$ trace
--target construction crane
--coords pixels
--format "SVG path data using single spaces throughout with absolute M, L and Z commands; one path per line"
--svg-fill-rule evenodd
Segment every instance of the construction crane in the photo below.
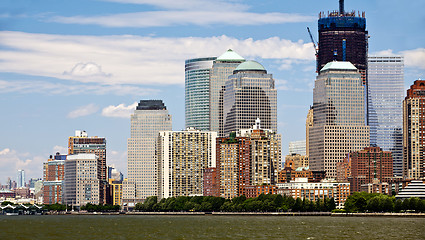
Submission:
M 313 37 L 309 28 L 308 26 L 307 28 L 308 32 L 311 40 L 314 46 L 316 57 L 318 54 L 318 49 Z

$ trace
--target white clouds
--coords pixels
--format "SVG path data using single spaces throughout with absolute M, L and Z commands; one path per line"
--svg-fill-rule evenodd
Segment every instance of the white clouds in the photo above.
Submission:
M 76 118 L 90 115 L 96 113 L 99 109 L 99 107 L 97 105 L 93 104 L 87 104 L 89 105 L 82 106 L 70 112 L 67 116 L 69 118 Z
M 309 61 L 314 60 L 314 51 L 311 43 L 305 43 L 301 41 L 294 42 L 276 37 L 261 40 L 245 39 L 238 39 L 226 36 L 199 38 L 190 37 L 180 38 L 160 38 L 125 35 L 119 36 L 79 36 L 40 34 L 2 31 L 0 35 L 0 62 L 0 72 L 9 72 L 55 78 L 67 80 L 74 80 L 86 83 L 99 83 L 105 85 L 138 84 L 184 84 L 184 60 L 197 57 L 216 56 L 221 54 L 229 48 L 233 49 L 245 58 L 284 59 L 295 59 Z M 77 76 L 63 73 L 75 67 L 77 63 L 94 63 L 98 66 L 102 66 L 111 77 L 95 75 L 84 76 L 84 73 Z
M 121 3 L 140 4 L 152 5 L 155 6 L 167 9 L 209 9 L 220 10 L 229 9 L 244 10 L 248 8 L 248 6 L 227 1 L 219 0 L 209 1 L 211 0 L 177 0 L 179 1 L 173 0 L 103 0 L 105 1 Z
M 68 148 L 63 146 L 55 145 L 52 150 L 54 154 L 55 153 L 57 153 L 58 152 L 63 155 L 68 153 Z
M 425 48 L 419 48 L 417 49 L 403 51 L 400 53 L 404 56 L 405 60 L 405 65 L 411 67 L 417 67 L 423 69 L 425 69 Z
M 30 177 L 39 176 L 42 174 L 42 163 L 46 160 L 42 157 L 38 156 L 32 156 L 28 153 L 17 152 L 16 150 L 8 148 L 0 149 L 0 176 L 2 181 L 6 180 L 7 177 L 11 177 L 12 180 L 16 180 L 16 172 L 19 168 L 25 170 L 26 175 L 26 179 L 29 179 Z
M 269 24 L 277 24 L 301 22 L 311 22 L 315 20 L 315 17 L 296 14 L 280 13 L 259 13 L 232 11 L 153 11 L 147 12 L 126 13 L 102 16 L 74 16 L 70 17 L 58 16 L 49 19 L 49 21 L 68 24 L 84 24 L 98 25 L 106 27 L 135 27 L 139 28 L 150 27 L 194 25 L 204 26 L 209 25 L 228 25 L 245 26 Z
M 109 77 L 112 75 L 103 72 L 101 66 L 95 63 L 90 62 L 88 63 L 79 63 L 74 66 L 69 72 L 67 71 L 64 72 L 64 75 L 68 75 L 80 77 L 100 76 L 101 77 Z
M 136 102 L 132 104 L 127 106 L 123 104 L 120 104 L 116 106 L 112 105 L 106 107 L 102 109 L 102 116 L 109 117 L 126 118 L 130 118 L 131 113 L 132 114 L 136 107 L 138 103 Z

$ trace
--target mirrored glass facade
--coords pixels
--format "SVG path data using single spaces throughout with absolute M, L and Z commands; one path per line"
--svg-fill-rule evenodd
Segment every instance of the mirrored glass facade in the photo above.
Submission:
M 368 59 L 368 99 L 369 103 L 368 114 L 368 123 L 370 127 L 370 145 L 380 147 L 385 151 L 391 151 L 393 155 L 393 173 L 397 176 L 402 176 L 403 147 L 402 144 L 402 127 L 403 123 L 402 116 L 402 104 L 404 97 L 404 61 L 402 56 L 375 56 Z

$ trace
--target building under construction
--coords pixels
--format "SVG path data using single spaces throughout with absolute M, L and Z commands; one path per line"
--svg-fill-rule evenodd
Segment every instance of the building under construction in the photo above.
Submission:
M 338 61 L 349 61 L 359 70 L 362 76 L 363 84 L 367 86 L 366 74 L 367 68 L 368 42 L 368 31 L 366 31 L 366 23 L 365 12 L 344 12 L 344 0 L 339 0 L 339 11 L 333 11 L 326 14 L 323 12 L 319 13 L 318 27 L 319 37 L 317 57 L 317 72 L 320 73 L 320 71 L 327 63 L 335 60 Z

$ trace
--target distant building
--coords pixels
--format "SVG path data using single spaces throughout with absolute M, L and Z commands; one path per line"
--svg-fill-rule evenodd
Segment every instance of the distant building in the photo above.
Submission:
M 97 176 L 100 181 L 99 190 L 99 203 L 106 204 L 107 184 L 108 184 L 107 179 L 106 151 L 106 139 L 102 137 L 89 137 L 86 131 L 75 130 L 75 136 L 69 137 L 68 146 L 68 155 L 81 154 L 94 154 L 98 157 L 97 172 L 98 170 Z
M 374 179 L 372 183 L 362 184 L 360 190 L 361 192 L 374 193 L 378 193 L 382 194 L 391 195 L 391 188 L 389 183 L 385 182 L 381 182 L 377 179 Z
M 313 109 L 311 106 L 310 108 L 307 115 L 306 120 L 306 156 L 309 156 L 309 145 L 310 137 L 309 139 L 311 129 L 313 126 L 314 121 L 313 118 Z
M 306 140 L 301 140 L 303 141 L 295 141 L 289 142 L 289 155 L 297 154 L 301 155 L 306 156 Z
M 25 171 L 20 169 L 20 170 L 17 171 L 17 186 L 18 188 L 23 187 L 25 187 Z
M 112 166 L 108 166 L 108 182 L 111 178 L 112 179 L 115 181 L 120 181 L 122 182 L 124 178 L 123 179 L 123 175 L 118 169 L 117 170 L 113 164 Z
M 158 141 L 156 151 L 158 159 L 158 199 L 180 196 L 202 196 L 204 191 L 203 184 L 204 180 L 203 175 L 206 168 L 216 167 L 216 144 L 217 132 L 202 131 L 191 128 L 184 131 L 163 131 L 159 132 Z
M 371 146 L 380 146 L 384 151 L 388 151 L 392 152 L 393 160 L 393 174 L 396 176 L 402 176 L 403 148 L 403 132 L 402 134 L 403 121 L 402 114 L 398 114 L 403 111 L 402 103 L 404 96 L 404 59 L 400 56 L 374 56 L 368 58 L 368 115 L 368 124 L 370 127 L 370 142 Z
M 110 204 L 115 205 L 122 205 L 123 191 L 123 186 L 122 181 L 111 179 L 109 179 L 109 193 L 110 197 L 112 200 L 110 203 Z
M 172 118 L 162 100 L 141 100 L 131 116 L 131 135 L 127 142 L 128 157 L 127 157 L 128 179 L 123 181 L 123 203 L 128 204 L 135 205 L 135 203 L 144 201 L 148 197 L 157 195 L 158 183 L 158 161 L 155 152 L 155 147 L 159 131 L 172 131 Z
M 291 167 L 292 169 L 296 169 L 301 167 L 306 168 L 310 167 L 309 166 L 309 161 L 307 156 L 303 155 L 295 154 L 290 154 L 292 155 L 287 155 L 285 158 L 285 167 Z
M 336 178 L 337 173 L 336 168 L 336 164 L 342 161 L 346 154 L 363 149 L 369 145 L 369 127 L 365 125 L 364 94 L 364 88 L 361 82 L 360 74 L 354 65 L 349 62 L 340 62 L 334 61 L 327 64 L 321 69 L 320 75 L 316 78 L 313 99 L 314 122 L 312 127 L 309 132 L 309 165 L 311 170 L 316 171 L 325 171 L 328 178 Z
M 336 168 L 337 173 L 336 180 L 339 182 L 346 182 L 350 181 L 348 180 L 351 175 L 351 163 L 350 158 L 348 153 L 347 156 L 342 161 L 337 163 Z
M 425 80 L 416 80 L 407 91 L 407 95 L 403 103 L 403 149 L 404 153 L 403 166 L 403 177 L 410 179 L 420 179 L 425 178 L 425 166 L 424 159 L 425 153 L 424 148 L 425 136 L 422 131 L 425 127 L 425 118 L 424 114 L 425 110 Z
M 351 193 L 361 191 L 361 185 L 366 184 L 373 183 L 375 179 L 381 182 L 386 182 L 393 177 L 393 163 L 392 156 L 391 152 L 385 151 L 378 147 L 366 147 L 364 150 L 353 152 L 349 154 L 349 160 L 351 163 L 351 176 L 347 179 L 349 179 L 351 188 Z
M 200 58 L 190 59 L 185 61 L 185 118 L 186 128 L 192 127 L 201 130 L 209 130 L 210 126 L 210 74 L 213 63 L 216 57 L 208 57 L 206 58 Z
M 98 170 L 99 158 L 96 154 L 92 153 L 93 154 L 82 154 L 68 155 L 65 164 L 64 190 L 64 198 L 63 203 L 68 205 L 78 206 L 82 206 L 88 203 L 96 205 L 100 203 L 100 186 L 99 188 L 100 182 L 98 175 Z
M 400 191 L 399 192 L 397 196 L 396 194 L 396 199 L 406 199 L 414 197 L 417 198 L 421 199 L 425 199 L 425 185 L 424 181 L 420 180 L 412 180 L 407 186 Z
M 61 156 L 59 152 L 54 156 L 51 155 L 49 159 L 43 165 L 43 204 L 49 204 L 62 203 L 63 187 L 64 174 L 65 174 L 64 170 L 66 155 L 62 155 Z
M 238 65 L 226 82 L 223 101 L 223 128 L 220 127 L 219 137 L 227 137 L 232 132 L 236 132 L 240 129 L 249 129 L 255 122 L 257 118 L 261 119 L 263 128 L 277 132 L 277 92 L 272 74 L 268 74 L 266 69 L 260 63 L 253 61 L 247 61 Z

